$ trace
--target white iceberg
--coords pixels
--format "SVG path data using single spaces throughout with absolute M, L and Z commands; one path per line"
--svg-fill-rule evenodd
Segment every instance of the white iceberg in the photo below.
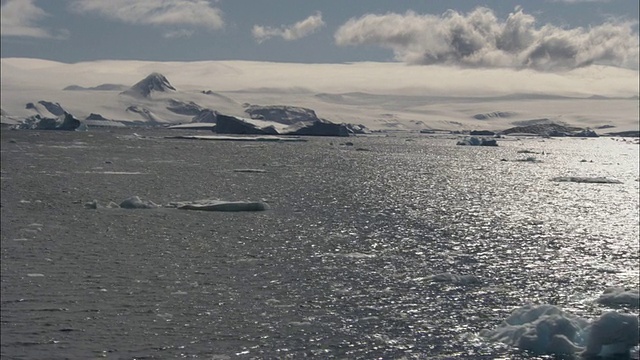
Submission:
M 129 209 L 150 209 L 157 208 L 160 206 L 150 201 L 145 201 L 141 200 L 139 196 L 133 196 L 126 199 L 119 204 L 120 208 Z
M 635 290 L 627 290 L 621 287 L 611 287 L 604 290 L 603 294 L 597 299 L 597 302 L 603 305 L 614 307 L 619 306 L 628 306 L 638 308 L 640 307 L 640 293 L 637 289 Z
M 167 207 L 172 207 L 180 209 L 189 210 L 212 211 L 234 212 L 247 211 L 264 211 L 270 208 L 267 203 L 260 201 L 255 202 L 247 201 L 226 201 L 206 199 L 204 200 L 199 200 L 184 202 L 174 202 L 167 205 Z
M 627 355 L 638 343 L 638 316 L 633 314 L 623 314 L 616 312 L 607 312 L 592 322 L 567 312 L 553 305 L 527 305 L 517 309 L 495 329 L 481 331 L 480 335 L 492 341 L 501 342 L 538 355 L 575 355 L 580 354 L 585 357 L 596 356 Z

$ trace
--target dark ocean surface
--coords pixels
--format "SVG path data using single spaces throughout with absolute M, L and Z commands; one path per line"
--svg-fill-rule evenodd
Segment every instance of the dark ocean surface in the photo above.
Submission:
M 1 147 L 1 359 L 170 359 L 174 358 L 235 359 L 315 358 L 364 359 L 535 358 L 515 348 L 487 341 L 477 333 L 498 326 L 514 309 L 529 303 L 554 305 L 590 320 L 610 309 L 593 301 L 609 286 L 639 287 L 639 145 L 620 139 L 499 139 L 499 147 L 456 146 L 455 137 L 400 134 L 347 138 L 309 138 L 307 142 L 251 142 L 163 139 L 186 132 L 144 129 L 92 130 L 87 132 L 3 131 Z M 116 203 L 135 195 L 158 204 L 203 199 L 267 201 L 272 209 L 262 212 L 205 212 L 163 208 L 142 210 L 84 208 L 85 202 Z M 619 180 L 622 184 L 598 184 L 549 181 L 562 176 L 603 177 Z M 471 283 L 433 281 L 430 276 L 443 273 L 475 276 Z M 260 169 L 266 172 L 239 172 L 235 169 Z M 621 307 L 617 311 L 637 313 L 637 309 Z

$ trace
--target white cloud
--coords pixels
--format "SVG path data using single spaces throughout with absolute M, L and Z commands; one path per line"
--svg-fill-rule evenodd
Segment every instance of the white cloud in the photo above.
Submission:
M 55 34 L 48 30 L 37 25 L 38 21 L 50 15 L 43 10 L 36 6 L 33 0 L 9 0 L 0 7 L 0 32 L 1 36 L 16 36 L 42 38 L 64 38 L 68 36 L 68 32 L 64 31 Z
M 80 13 L 96 13 L 106 18 L 133 24 L 162 25 L 188 25 L 202 27 L 210 29 L 221 29 L 224 25 L 222 10 L 211 6 L 210 2 L 205 0 L 111 0 L 107 1 L 101 0 L 74 0 L 71 4 L 71 10 Z
M 169 31 L 163 34 L 163 37 L 168 39 L 187 38 L 191 37 L 195 31 L 183 29 L 173 31 Z
M 595 2 L 604 3 L 610 2 L 612 0 L 550 0 L 548 1 L 555 2 L 559 2 L 571 4 L 586 3 L 591 3 Z
M 443 64 L 482 67 L 497 67 L 530 68 L 541 70 L 565 70 L 596 63 L 638 69 L 639 35 L 632 31 L 633 23 L 606 23 L 588 28 L 563 29 L 549 24 L 537 27 L 535 18 L 517 7 L 504 22 L 498 19 L 491 9 L 478 8 L 467 14 L 463 14 L 450 10 L 439 16 L 418 14 L 410 11 L 404 14 L 389 13 L 384 15 L 367 14 L 359 18 L 351 18 L 337 30 L 334 36 L 336 44 L 343 46 L 352 45 L 376 45 L 393 50 L 397 60 L 413 64 Z
M 322 14 L 319 12 L 301 21 L 289 26 L 283 26 L 279 28 L 275 28 L 267 26 L 263 26 L 255 25 L 252 30 L 252 34 L 255 40 L 260 43 L 273 37 L 280 37 L 288 41 L 300 39 L 313 33 L 325 25 L 324 21 L 322 19 Z

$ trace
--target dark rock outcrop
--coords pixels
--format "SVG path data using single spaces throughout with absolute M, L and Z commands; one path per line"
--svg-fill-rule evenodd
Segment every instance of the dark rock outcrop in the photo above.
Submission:
M 82 125 L 81 121 L 77 119 L 68 113 L 65 113 L 57 118 L 48 118 L 37 115 L 32 116 L 28 118 L 22 123 L 16 126 L 16 129 L 35 130 L 57 130 L 72 131 L 78 129 Z
M 216 126 L 213 131 L 220 134 L 257 135 L 277 135 L 332 136 L 346 137 L 351 135 L 347 124 L 337 124 L 329 122 L 325 120 L 321 120 L 311 123 L 300 123 L 290 126 L 285 130 L 280 132 L 273 126 L 260 127 L 240 118 L 217 113 L 216 116 Z
M 203 109 L 196 115 L 192 118 L 192 122 L 195 123 L 216 123 L 218 114 L 217 112 L 209 109 Z
M 321 120 L 317 116 L 314 110 L 301 107 L 278 105 L 267 106 L 253 105 L 249 105 L 244 111 L 253 119 L 257 119 L 271 121 L 287 125 L 295 124 L 301 122 L 313 122 Z
M 515 113 L 511 112 L 505 112 L 498 111 L 494 112 L 474 115 L 473 118 L 477 119 L 478 120 L 486 120 L 492 118 L 506 118 L 511 117 L 515 115 Z
M 199 114 L 203 109 L 202 107 L 197 104 L 193 102 L 188 102 L 188 103 L 173 99 L 168 100 L 169 106 L 165 107 L 174 113 L 182 115 L 195 116 Z
M 640 136 L 640 131 L 636 130 L 632 130 L 632 131 L 613 132 L 607 134 L 611 136 L 628 137 L 632 137 L 639 138 Z
M 94 113 L 91 113 L 90 115 L 85 118 L 85 120 L 110 120 L 105 118 L 102 115 Z
M 350 136 L 350 132 L 348 126 L 345 124 L 337 124 L 325 121 L 320 120 L 308 125 L 306 125 L 288 133 L 288 134 L 293 135 L 320 136 L 329 136 L 346 137 Z
M 590 129 L 585 129 L 578 132 L 573 133 L 569 136 L 578 137 L 599 137 L 599 135 L 594 131 Z
M 508 134 L 521 133 L 534 134 L 542 136 L 555 137 L 562 137 L 566 136 L 573 137 L 596 137 L 599 135 L 592 130 L 552 123 L 546 124 L 537 124 L 525 126 L 519 126 L 507 129 L 502 131 L 501 134 L 508 135 Z
M 65 114 L 66 112 L 59 103 L 55 102 L 56 103 L 42 100 L 37 102 L 41 105 L 50 113 L 56 116 L 61 116 Z M 27 103 L 25 107 L 27 109 L 34 110 L 39 113 L 41 113 L 40 109 L 33 103 Z
M 475 136 L 494 136 L 495 134 L 495 132 L 487 130 L 474 130 L 470 132 L 470 135 Z
M 153 92 L 165 92 L 176 91 L 176 89 L 171 85 L 166 77 L 159 73 L 154 72 L 142 80 L 135 84 L 127 90 L 121 93 L 122 94 L 129 95 L 135 97 L 142 97 L 147 98 L 151 97 Z
M 216 126 L 214 130 L 215 132 L 220 134 L 265 135 L 276 135 L 279 133 L 272 127 L 262 128 L 236 117 L 219 114 L 216 117 Z
M 130 105 L 126 110 L 127 112 L 131 112 L 136 113 L 142 116 L 145 120 L 155 122 L 159 121 L 158 120 L 154 114 L 148 109 L 144 107 L 136 105 Z
M 93 87 L 84 87 L 77 85 L 71 85 L 64 88 L 63 90 L 68 91 L 88 91 L 86 90 L 93 91 L 123 91 L 129 88 L 125 85 L 117 84 L 103 84 Z

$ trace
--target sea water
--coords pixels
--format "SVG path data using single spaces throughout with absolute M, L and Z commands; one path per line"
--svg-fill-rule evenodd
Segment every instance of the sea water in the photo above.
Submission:
M 307 138 L 307 142 L 249 142 L 166 139 L 176 132 L 148 129 L 91 130 L 86 132 L 2 131 L 2 212 L 1 353 L 3 359 L 57 358 L 351 358 L 356 359 L 537 358 L 523 350 L 486 339 L 479 333 L 498 327 L 514 310 L 528 304 L 550 304 L 590 321 L 609 310 L 638 314 L 634 306 L 607 307 L 595 301 L 609 286 L 638 289 L 639 185 L 637 142 L 617 138 L 578 139 L 498 138 L 498 147 L 455 146 L 457 139 L 448 135 L 387 134 L 348 138 Z M 133 195 L 157 204 L 204 199 L 264 201 L 270 210 L 259 212 L 200 212 L 172 208 L 142 209 L 84 208 L 85 202 L 119 203 Z M 602 177 L 621 181 L 617 184 L 554 182 L 555 177 Z

